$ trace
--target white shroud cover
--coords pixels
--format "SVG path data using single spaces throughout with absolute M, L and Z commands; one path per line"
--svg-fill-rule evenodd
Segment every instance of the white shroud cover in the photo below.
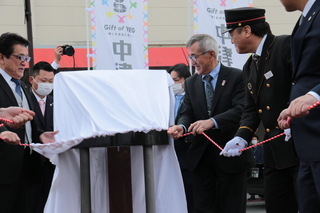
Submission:
M 117 133 L 125 133 L 129 131 L 136 131 L 147 132 L 151 130 L 166 130 L 170 124 L 174 124 L 173 115 L 174 97 L 169 86 L 173 84 L 171 77 L 163 70 L 150 71 L 146 70 L 103 70 L 98 71 L 87 71 L 61 72 L 55 76 L 54 91 L 54 121 L 55 129 L 60 131 L 56 136 L 56 142 L 52 144 L 32 144 L 33 149 L 49 158 L 56 166 L 51 189 L 44 213 L 59 213 L 63 212 L 80 213 L 80 172 L 79 153 L 78 149 L 69 149 L 74 145 L 79 144 L 83 139 L 103 135 L 113 135 Z M 186 213 L 187 209 L 181 174 L 173 146 L 173 140 L 170 138 L 170 145 L 153 146 L 153 154 L 156 201 L 156 213 L 162 213 L 173 212 Z M 107 164 L 106 148 L 90 148 L 90 167 L 92 206 L 92 213 L 109 212 L 108 203 L 109 197 L 108 193 Z M 146 213 L 145 206 L 145 199 L 143 159 L 142 146 L 131 147 L 131 154 L 133 213 Z

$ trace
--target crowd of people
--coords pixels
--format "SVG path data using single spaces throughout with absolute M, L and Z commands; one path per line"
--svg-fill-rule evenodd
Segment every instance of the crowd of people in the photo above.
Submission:
M 175 125 L 169 128 L 168 132 L 174 139 L 178 139 L 187 132 L 193 132 L 194 138 L 188 150 L 188 165 L 192 175 L 194 194 L 194 212 L 245 212 L 244 205 L 245 196 L 244 189 L 233 184 L 246 185 L 245 179 L 241 176 L 253 160 L 249 150 L 241 151 L 248 146 L 261 121 L 265 130 L 264 139 L 269 139 L 281 133 L 285 129 L 291 128 L 292 137 L 285 142 L 285 136 L 279 137 L 263 145 L 264 182 L 266 211 L 271 213 L 284 212 L 319 212 L 320 199 L 319 172 L 318 138 L 317 125 L 319 121 L 319 109 L 309 110 L 308 107 L 320 100 L 320 95 L 319 63 L 316 58 L 320 44 L 316 41 L 320 34 L 320 30 L 316 27 L 319 20 L 320 0 L 281 0 L 286 10 L 291 11 L 299 10 L 303 13 L 296 25 L 291 36 L 277 36 L 273 35 L 265 17 L 265 9 L 249 7 L 225 10 L 225 17 L 227 29 L 226 33 L 230 34 L 231 40 L 239 54 L 251 53 L 243 68 L 242 78 L 238 81 L 229 80 L 238 76 L 236 70 L 229 70 L 230 74 L 225 74 L 225 69 L 221 63 L 216 60 L 215 40 L 210 36 L 201 34 L 191 37 L 187 44 L 189 56 L 198 73 L 185 80 L 185 97 L 178 114 Z M 203 131 L 224 149 L 221 152 L 204 136 Z M 221 160 L 221 156 L 227 157 L 232 166 L 238 165 L 236 169 L 224 163 L 225 159 Z M 228 178 L 231 173 L 232 178 Z
M 212 36 L 205 34 L 193 35 L 186 44 L 190 60 L 197 73 L 191 75 L 187 65 L 179 64 L 172 66 L 168 71 L 174 81 L 172 88 L 176 98 L 175 113 L 175 124 L 168 129 L 168 133 L 175 141 L 175 148 L 183 179 L 189 213 L 210 213 L 214 212 L 241 213 L 246 211 L 247 185 L 247 171 L 258 163 L 263 165 L 266 211 L 270 213 L 311 213 L 320 211 L 320 173 L 319 136 L 318 129 L 320 112 L 317 108 L 310 110 L 308 107 L 320 100 L 320 62 L 317 58 L 320 51 L 320 33 L 319 22 L 320 0 L 280 0 L 288 12 L 298 10 L 302 13 L 291 35 L 274 36 L 266 19 L 264 9 L 249 7 L 238 8 L 225 10 L 226 32 L 230 34 L 231 40 L 239 54 L 252 54 L 243 65 L 243 70 L 224 66 L 218 59 L 218 44 Z M 27 63 L 30 59 L 27 49 L 29 41 L 14 33 L 5 33 L 0 36 L 0 208 L 0 212 L 12 213 L 31 212 L 43 212 L 51 184 L 54 167 L 48 160 L 29 148 L 28 143 L 50 143 L 55 141 L 54 136 L 59 131 L 53 131 L 53 98 L 50 94 L 53 88 L 54 77 L 62 55 L 62 45 L 55 48 L 55 61 L 51 64 L 42 61 L 35 64 L 29 78 L 30 88 L 21 80 Z M 281 136 L 263 145 L 263 160 L 261 154 L 257 155 L 259 147 L 242 151 L 252 142 L 260 122 L 264 128 L 264 139 L 269 139 L 283 132 L 283 129 L 291 129 L 291 139 Z M 221 149 L 212 143 L 207 137 L 211 138 Z M 192 136 L 182 136 L 190 131 Z

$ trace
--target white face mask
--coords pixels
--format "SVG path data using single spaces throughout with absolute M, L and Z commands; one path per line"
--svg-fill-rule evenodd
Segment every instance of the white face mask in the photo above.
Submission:
M 185 83 L 183 82 L 184 83 L 173 84 L 172 86 L 174 94 L 177 95 L 182 94 L 184 92 L 184 88 L 181 86 Z
M 42 96 L 46 96 L 52 92 L 53 88 L 53 84 L 51 83 L 40 83 L 36 82 L 34 78 L 33 78 L 36 83 L 38 84 L 38 88 L 37 90 L 34 88 L 37 94 L 41 95 Z
M 253 140 L 250 142 L 254 145 L 257 144 L 258 141 L 254 139 L 255 140 Z

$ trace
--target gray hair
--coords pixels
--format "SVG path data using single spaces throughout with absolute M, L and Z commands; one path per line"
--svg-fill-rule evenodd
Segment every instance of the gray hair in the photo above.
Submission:
M 196 42 L 199 42 L 199 50 L 203 52 L 209 51 L 212 50 L 214 51 L 216 56 L 218 55 L 218 45 L 215 39 L 211 36 L 207 34 L 196 34 L 191 37 L 187 43 L 186 46 L 188 48 L 193 44 Z

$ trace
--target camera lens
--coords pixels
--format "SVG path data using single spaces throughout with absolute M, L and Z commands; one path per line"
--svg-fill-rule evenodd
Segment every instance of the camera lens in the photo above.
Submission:
M 75 52 L 74 48 L 70 45 L 66 45 L 62 46 L 63 50 L 63 55 L 73 56 Z

